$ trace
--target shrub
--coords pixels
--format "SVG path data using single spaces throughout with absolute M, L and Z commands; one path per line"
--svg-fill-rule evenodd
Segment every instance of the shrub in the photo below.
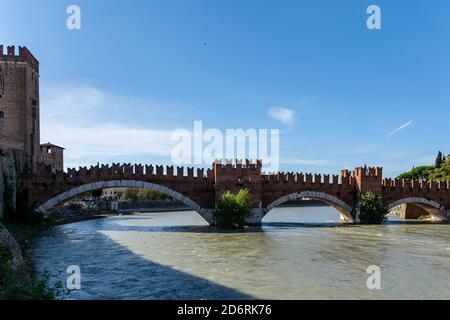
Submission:
M 387 217 L 388 211 L 384 207 L 382 203 L 382 199 L 381 195 L 377 195 L 372 192 L 367 192 L 362 196 L 360 201 L 358 205 L 360 211 L 359 216 L 361 222 L 367 224 L 379 224 L 386 220 L 386 215 Z
M 54 299 L 61 289 L 57 288 L 47 288 L 47 280 L 48 276 L 44 276 L 44 280 L 38 280 L 35 274 L 31 274 L 24 267 L 14 267 L 12 261 L 13 257 L 8 245 L 0 245 L 0 300 L 49 300 Z
M 216 225 L 220 227 L 237 227 L 242 228 L 244 224 L 245 217 L 250 213 L 251 209 L 251 204 L 250 193 L 248 189 L 241 189 L 238 194 L 234 194 L 229 191 L 223 194 L 222 198 L 218 201 L 217 208 L 215 215 L 216 219 Z

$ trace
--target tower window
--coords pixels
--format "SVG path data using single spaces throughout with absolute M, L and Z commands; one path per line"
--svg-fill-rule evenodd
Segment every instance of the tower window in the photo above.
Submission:
M 0 119 L 3 119 L 5 116 L 3 111 L 0 111 Z

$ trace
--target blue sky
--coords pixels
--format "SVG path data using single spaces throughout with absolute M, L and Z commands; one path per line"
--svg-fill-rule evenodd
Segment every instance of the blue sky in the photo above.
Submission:
M 277 128 L 281 129 L 280 148 L 281 170 L 332 173 L 364 164 L 385 166 L 385 175 L 393 176 L 412 167 L 432 163 L 438 150 L 450 153 L 448 125 L 450 94 L 450 2 L 445 0 L 425 1 L 324 1 L 187 1 L 33 0 L 0 0 L 0 43 L 27 46 L 41 62 L 41 138 L 66 147 L 66 166 L 119 162 L 170 163 L 170 133 L 177 128 L 192 129 L 194 120 L 202 120 L 205 128 Z M 80 5 L 82 15 L 82 30 L 66 29 L 66 8 L 72 4 Z M 378 4 L 382 11 L 382 30 L 367 30 L 366 25 L 368 4 Z M 280 121 L 271 111 L 283 108 L 292 112 Z

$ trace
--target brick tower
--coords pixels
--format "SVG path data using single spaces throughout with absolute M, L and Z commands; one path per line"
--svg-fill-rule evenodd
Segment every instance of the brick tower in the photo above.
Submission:
M 354 172 L 354 176 L 359 193 L 361 195 L 369 191 L 371 191 L 377 194 L 382 194 L 382 173 L 383 169 L 380 167 L 357 167 Z
M 15 46 L 8 46 L 5 54 L 3 45 L 0 45 L 0 150 L 5 150 L 9 149 L 18 150 L 23 153 L 26 159 L 26 167 L 35 172 L 40 152 L 39 104 L 39 63 L 27 48 L 20 46 L 17 54 Z

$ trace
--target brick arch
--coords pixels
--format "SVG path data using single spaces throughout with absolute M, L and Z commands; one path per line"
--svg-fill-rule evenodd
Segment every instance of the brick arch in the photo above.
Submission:
M 212 210 L 203 208 L 191 199 L 172 189 L 162 185 L 142 181 L 124 180 L 112 180 L 108 181 L 101 181 L 82 185 L 71 189 L 47 201 L 38 208 L 39 212 L 45 215 L 49 215 L 54 208 L 59 204 L 76 196 L 83 193 L 95 190 L 120 187 L 139 188 L 151 190 L 163 193 L 170 196 L 175 199 L 180 201 L 199 214 L 210 224 L 214 224 L 213 214 Z
M 386 206 L 386 210 L 390 210 L 400 205 L 408 204 L 412 204 L 420 206 L 424 209 L 431 215 L 433 219 L 441 221 L 448 219 L 449 210 L 437 202 L 432 200 L 429 200 L 425 198 L 417 197 L 408 197 L 410 198 L 405 198 L 392 202 Z
M 279 198 L 267 206 L 264 211 L 264 215 L 267 215 L 271 210 L 280 205 L 290 200 L 295 200 L 305 198 L 310 198 L 320 200 L 324 202 L 338 210 L 342 216 L 343 220 L 350 222 L 354 222 L 354 218 L 352 214 L 352 207 L 336 197 L 328 194 L 320 192 L 305 191 L 303 192 L 298 192 L 289 194 Z

